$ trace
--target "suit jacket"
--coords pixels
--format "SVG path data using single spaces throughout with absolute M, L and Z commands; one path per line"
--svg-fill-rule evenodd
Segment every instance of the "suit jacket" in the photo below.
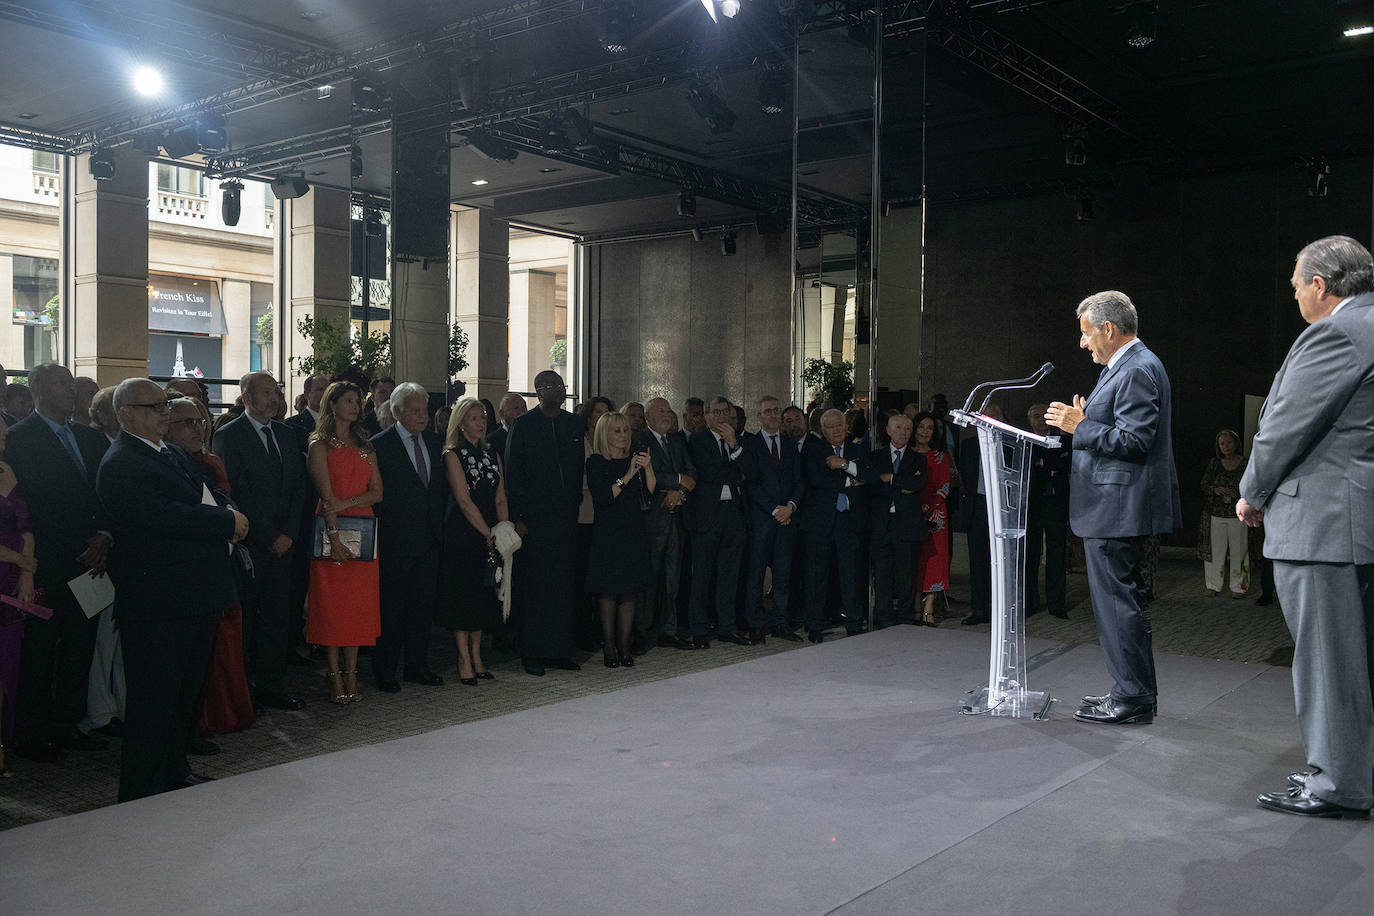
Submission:
M 87 549 L 86 539 L 102 530 L 111 531 L 95 489 L 97 471 L 110 443 L 104 434 L 89 427 L 75 425 L 71 427 L 86 468 L 84 473 L 43 418 L 35 412 L 10 428 L 6 448 L 6 458 L 14 470 L 20 487 L 31 509 L 38 571 L 34 577 L 36 586 L 50 589 L 60 587 L 86 569 L 76 558 Z
M 870 513 L 870 529 L 873 539 L 884 539 L 890 534 L 899 542 L 920 542 L 926 538 L 928 530 L 920 499 L 927 468 L 925 457 L 908 445 L 902 452 L 897 471 L 888 483 L 882 482 L 881 475 L 892 474 L 892 451 L 889 446 L 870 451 L 866 467 L 867 495 Z
M 115 614 L 118 618 L 154 621 L 215 614 L 238 601 L 232 578 L 227 546 L 234 533 L 234 516 L 229 509 L 201 504 L 204 485 L 190 474 L 190 459 L 172 445 L 173 463 L 138 439 L 123 431 L 99 464 L 96 489 L 113 526 L 114 541 L 108 565 L 116 592 Z
M 584 425 L 581 419 L 562 409 L 552 419 L 537 408 L 516 419 L 507 442 L 505 465 L 505 486 L 511 521 L 521 519 L 574 524 L 581 503 L 584 466 Z
M 446 497 L 448 490 L 441 442 L 436 434 L 426 428 L 421 437 L 430 460 L 430 474 L 427 488 L 421 485 L 408 445 L 410 436 L 397 424 L 371 438 L 382 480 L 383 501 L 373 508 L 379 520 L 379 543 L 385 545 L 381 557 L 412 557 L 438 550 L 441 539 Z
M 304 431 L 305 435 L 302 439 L 306 439 L 310 433 L 313 433 L 316 424 L 314 416 L 307 410 L 287 418 L 283 422 L 287 425 L 296 429 Z
M 509 430 L 504 425 L 498 424 L 496 429 L 486 437 L 490 447 L 500 458 L 504 467 L 506 447 L 509 437 Z
M 987 506 L 985 492 L 978 491 L 982 475 L 981 458 L 981 442 L 976 434 L 962 440 L 953 464 L 957 468 L 962 486 L 959 491 L 957 502 L 953 498 L 953 491 L 947 501 L 950 517 L 956 531 L 968 532 L 973 524 L 976 511 Z M 986 526 L 980 520 L 978 524 Z
M 865 480 L 865 467 L 868 455 L 861 445 L 850 442 L 843 445 L 843 457 L 854 463 L 850 469 L 830 469 L 827 465 L 827 458 L 835 454 L 834 448 L 824 439 L 809 436 L 803 448 L 802 469 L 806 491 L 803 502 L 803 518 L 807 533 L 826 534 L 834 527 L 838 494 L 842 492 L 848 497 L 849 509 L 860 528 L 866 526 L 867 498 L 865 486 L 846 486 L 846 480 Z M 849 474 L 851 468 L 858 473 Z
M 747 492 L 748 504 L 756 511 L 770 517 L 776 506 L 793 503 L 798 511 L 802 505 L 803 487 L 800 458 L 792 440 L 783 434 L 778 434 L 780 462 L 774 463 L 767 434 L 759 433 L 745 440 L 744 448 L 752 457 L 751 467 L 756 471 L 756 476 L 750 480 Z
M 723 455 L 714 434 L 708 429 L 690 435 L 687 442 L 687 456 L 698 472 L 697 485 L 688 503 L 689 511 L 687 518 L 692 530 L 704 531 L 712 526 L 725 503 L 734 502 L 734 506 L 725 507 L 742 513 L 747 499 L 744 490 L 746 482 L 758 473 L 751 453 L 737 440 L 738 454 L 732 453 L 728 459 Z M 729 501 L 721 500 L 722 490 L 727 487 L 733 487 L 733 498 Z
M 291 446 L 299 441 L 297 431 L 276 420 L 270 424 L 281 455 L 281 463 L 274 461 L 267 452 L 264 441 L 245 413 L 223 427 L 213 436 L 213 450 L 225 463 L 236 504 L 249 519 L 250 527 L 247 542 L 265 553 L 282 532 L 295 540 L 300 532 L 306 483 L 305 462 L 300 450 Z
M 685 440 L 679 436 L 665 435 L 662 445 L 652 431 L 645 429 L 635 435 L 632 447 L 633 452 L 649 451 L 656 482 L 655 492 L 651 495 L 651 501 L 656 504 L 662 501 L 668 491 L 682 489 L 679 476 L 684 473 L 696 480 L 697 470 L 688 453 Z
M 1265 556 L 1280 560 L 1313 560 L 1361 564 L 1374 563 L 1374 389 L 1374 294 L 1364 294 L 1348 300 L 1340 311 L 1308 326 L 1294 343 L 1276 375 L 1261 413 L 1240 490 L 1247 502 L 1265 512 Z
M 1115 366 L 1104 370 L 1084 407 L 1085 417 L 1074 432 L 1070 496 L 1070 524 L 1079 537 L 1114 538 L 1169 533 L 1182 525 L 1178 480 L 1172 452 L 1171 386 L 1161 361 L 1141 342 L 1123 354 Z

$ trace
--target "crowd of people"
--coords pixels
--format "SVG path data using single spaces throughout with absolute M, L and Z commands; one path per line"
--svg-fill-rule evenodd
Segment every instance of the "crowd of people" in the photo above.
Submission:
M 633 667 L 650 649 L 704 650 L 716 640 L 751 646 L 773 638 L 821 643 L 829 630 L 864 631 L 872 582 L 872 625 L 937 623 L 949 577 L 951 531 L 960 506 L 959 438 L 949 425 L 945 400 L 876 413 L 790 405 L 766 396 L 750 412 L 724 397 L 686 399 L 680 416 L 662 396 L 620 406 L 598 395 L 567 411 L 564 381 L 552 370 L 537 376 L 535 407 L 513 392 L 496 405 L 379 377 L 365 389 L 348 380 L 308 377 L 289 417 L 283 388 L 265 371 L 244 376 L 236 402 L 216 418 L 203 382 L 132 379 L 104 389 L 54 363 L 30 370 L 25 416 L 0 415 L 0 590 L 15 602 L 0 604 L 0 747 L 43 764 L 122 739 L 121 800 L 201 782 L 186 756 L 219 752 L 212 736 L 246 729 L 267 709 L 300 710 L 305 702 L 288 690 L 288 667 L 323 665 L 329 699 L 343 707 L 365 698 L 358 659 L 370 660 L 372 686 L 384 692 L 445 683 L 428 662 L 433 627 L 453 633 L 460 685 L 474 687 L 496 678 L 483 661 L 483 640 L 518 652 L 527 675 L 579 668 L 575 651 L 596 652 L 608 668 Z M 1049 570 L 1050 611 L 1062 614 L 1063 513 L 1051 512 Z M 987 619 L 976 600 L 965 624 Z M 1037 491 L 1053 495 L 1051 467 Z

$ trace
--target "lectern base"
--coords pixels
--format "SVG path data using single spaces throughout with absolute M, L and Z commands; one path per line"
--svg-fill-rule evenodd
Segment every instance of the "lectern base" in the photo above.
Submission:
M 960 703 L 959 713 L 966 715 L 982 715 L 1044 719 L 1054 699 L 1046 692 L 1021 690 L 1017 689 L 993 691 L 984 686 L 966 694 Z

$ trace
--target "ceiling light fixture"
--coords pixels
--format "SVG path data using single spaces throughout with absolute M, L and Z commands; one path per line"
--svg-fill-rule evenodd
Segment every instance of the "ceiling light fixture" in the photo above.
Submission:
M 721 14 L 728 18 L 734 19 L 739 13 L 741 4 L 739 0 L 720 0 L 719 4 Z
M 332 84 L 325 84 L 317 87 L 317 100 L 326 100 L 332 97 L 332 93 L 334 88 Z
M 606 52 L 618 55 L 623 54 L 630 50 L 633 25 L 633 17 L 630 8 L 617 4 L 606 7 L 598 23 L 598 42 Z
M 115 156 L 111 149 L 97 149 L 89 157 L 89 170 L 92 177 L 97 181 L 107 181 L 114 178 L 117 170 Z
M 1374 34 L 1374 26 L 1366 25 L 1345 29 L 1343 32 L 1344 37 L 1356 37 Z
M 237 180 L 224 181 L 220 186 L 222 197 L 221 217 L 224 225 L 233 227 L 238 224 L 241 213 L 241 192 L 243 188 L 242 182 Z
M 688 89 L 688 98 L 696 114 L 704 120 L 713 134 L 724 134 L 732 130 L 737 117 L 720 96 L 708 83 L 698 82 Z
M 134 70 L 131 76 L 132 85 L 137 94 L 146 98 L 151 98 L 159 96 L 163 93 L 165 86 L 164 79 L 159 71 L 149 66 L 140 66 Z
M 475 186 L 483 186 L 489 184 L 488 180 L 479 178 L 479 179 L 472 180 L 471 184 Z
M 1149 47 L 1155 42 L 1158 30 L 1158 9 L 1155 0 L 1137 0 L 1126 7 L 1127 21 L 1127 44 L 1133 48 L 1142 49 Z
M 769 66 L 765 66 L 758 74 L 758 90 L 760 109 L 764 114 L 773 115 L 782 113 L 786 106 L 786 71 Z
M 509 144 L 479 129 L 466 132 L 469 148 L 483 158 L 495 161 L 506 162 L 512 161 L 518 157 L 518 150 Z

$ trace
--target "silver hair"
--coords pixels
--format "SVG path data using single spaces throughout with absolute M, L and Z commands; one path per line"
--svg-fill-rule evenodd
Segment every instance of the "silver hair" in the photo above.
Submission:
M 161 387 L 147 378 L 133 377 L 121 381 L 115 388 L 112 400 L 116 414 L 125 407 L 130 406 L 136 397 L 132 392 L 141 383 L 153 385 L 161 391 Z
M 765 403 L 771 401 L 781 404 L 780 399 L 772 395 L 766 394 L 758 399 L 758 406 L 761 407 Z
M 1364 246 L 1349 236 L 1329 236 L 1306 245 L 1297 256 L 1297 270 L 1305 283 L 1311 283 L 1315 276 L 1320 276 L 1325 280 L 1328 291 L 1331 295 L 1342 298 L 1374 291 L 1374 258 Z
M 428 402 L 428 394 L 425 388 L 417 383 L 411 382 L 404 382 L 397 385 L 393 390 L 390 397 L 393 411 L 403 406 L 406 400 L 412 397 L 419 396 L 425 399 L 426 406 Z
M 379 423 L 384 429 L 395 423 L 396 420 L 393 409 L 393 399 L 388 399 L 377 404 L 375 408 L 375 414 Z
M 257 376 L 263 376 L 271 379 L 275 385 L 277 380 L 268 372 L 263 370 L 257 370 L 245 374 L 240 378 L 239 387 L 241 392 L 246 391 L 250 385 L 253 378 Z
M 1118 291 L 1110 290 L 1091 295 L 1080 302 L 1076 310 L 1076 316 L 1080 318 L 1086 313 L 1093 328 L 1100 328 L 1110 320 L 1123 335 L 1134 336 L 1138 330 L 1138 320 L 1136 308 L 1126 294 Z

